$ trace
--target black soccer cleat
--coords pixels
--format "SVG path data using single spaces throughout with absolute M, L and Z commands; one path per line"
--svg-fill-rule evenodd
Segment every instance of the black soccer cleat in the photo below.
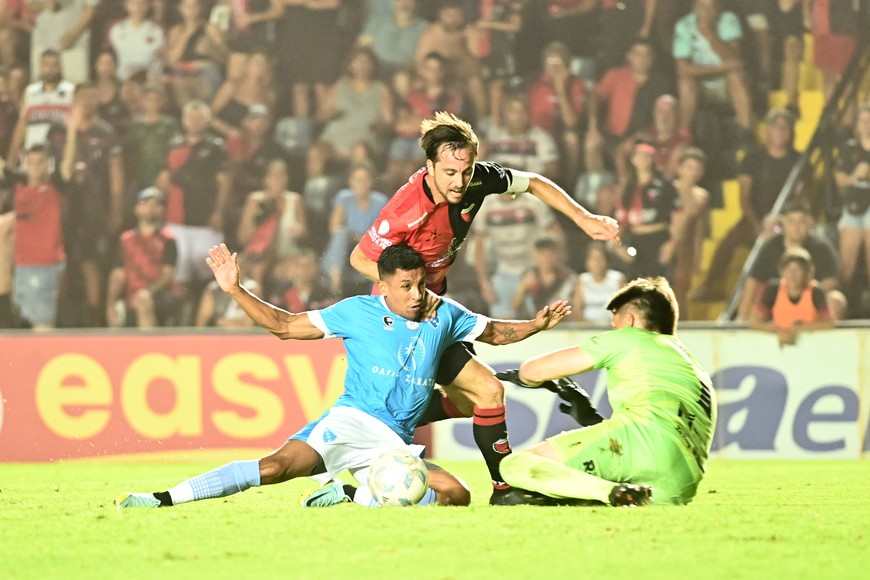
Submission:
M 512 487 L 503 490 L 495 489 L 489 501 L 490 505 L 499 506 L 528 505 L 543 506 L 552 506 L 559 505 L 556 499 L 539 493 L 518 488 Z
M 627 483 L 614 485 L 609 495 L 609 501 L 611 506 L 618 507 L 637 507 L 647 505 L 651 503 L 652 489 L 649 485 L 638 485 Z

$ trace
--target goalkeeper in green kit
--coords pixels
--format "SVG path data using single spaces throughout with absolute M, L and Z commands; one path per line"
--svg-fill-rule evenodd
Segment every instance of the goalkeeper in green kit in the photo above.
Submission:
M 607 307 L 611 312 L 613 330 L 594 336 L 582 344 L 556 351 L 525 361 L 518 370 L 499 373 L 498 378 L 531 388 L 543 387 L 557 392 L 570 403 L 561 407 L 586 427 L 558 434 L 529 449 L 507 456 L 500 465 L 506 483 L 554 498 L 554 503 L 602 503 L 617 506 L 656 504 L 685 504 L 691 501 L 702 478 L 716 420 L 715 396 L 710 379 L 675 335 L 679 315 L 674 293 L 664 278 L 634 280 L 614 294 Z M 607 373 L 608 394 L 613 410 L 612 418 L 602 419 L 591 405 L 580 387 L 565 377 L 593 369 L 604 369 Z

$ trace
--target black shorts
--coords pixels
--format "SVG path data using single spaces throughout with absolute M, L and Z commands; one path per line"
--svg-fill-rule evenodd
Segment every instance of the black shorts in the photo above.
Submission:
M 436 375 L 436 382 L 443 386 L 451 384 L 459 373 L 472 358 L 475 353 L 472 343 L 466 342 L 458 342 L 449 346 L 443 353 L 440 360 Z

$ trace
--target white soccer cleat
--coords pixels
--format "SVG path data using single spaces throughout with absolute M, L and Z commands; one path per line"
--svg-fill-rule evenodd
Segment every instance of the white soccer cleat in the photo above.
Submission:
M 155 508 L 160 507 L 161 503 L 153 494 L 126 492 L 124 492 L 114 500 L 114 504 L 118 509 L 133 508 Z

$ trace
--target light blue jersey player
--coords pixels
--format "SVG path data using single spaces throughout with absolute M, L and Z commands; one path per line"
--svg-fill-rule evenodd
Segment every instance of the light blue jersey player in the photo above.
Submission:
M 196 500 L 228 496 L 255 486 L 273 484 L 308 475 L 327 480 L 346 468 L 364 485 L 369 464 L 387 450 L 405 448 L 418 455 L 423 449 L 410 443 L 413 430 L 432 396 L 437 364 L 443 349 L 459 340 L 477 340 L 495 345 L 514 343 L 554 326 L 571 313 L 567 302 L 560 300 L 540 310 L 534 320 L 520 321 L 491 320 L 468 311 L 456 303 L 442 298 L 432 317 L 424 321 L 439 299 L 425 290 L 425 264 L 420 254 L 405 244 L 387 248 L 378 260 L 380 296 L 353 297 L 326 309 L 298 314 L 290 313 L 261 300 L 240 286 L 238 259 L 223 245 L 213 247 L 207 260 L 221 289 L 228 293 L 255 322 L 282 339 L 312 340 L 338 336 L 344 339 L 349 358 L 344 392 L 330 410 L 284 443 L 282 447 L 260 460 L 237 461 L 182 482 L 167 491 L 151 493 L 122 493 L 114 502 L 119 508 L 170 506 Z M 421 502 L 445 505 L 468 505 L 471 497 L 465 485 L 456 477 L 429 462 L 429 489 Z M 365 485 L 357 489 L 334 482 L 305 499 L 304 506 L 325 506 L 349 500 L 368 506 L 374 503 Z

